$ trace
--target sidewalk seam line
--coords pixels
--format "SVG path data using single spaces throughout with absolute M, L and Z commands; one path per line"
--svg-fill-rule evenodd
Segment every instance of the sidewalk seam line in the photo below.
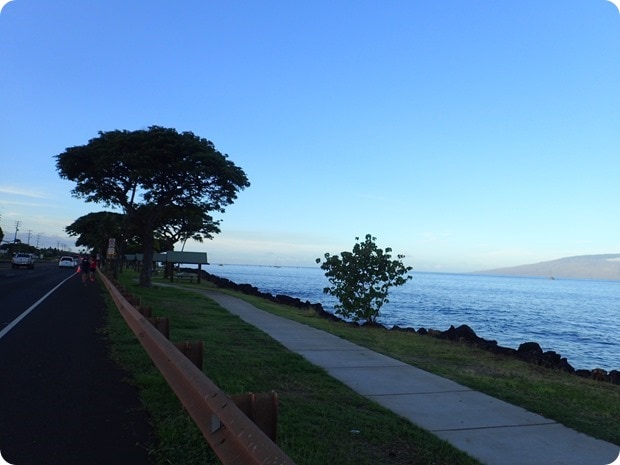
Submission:
M 411 392 L 409 393 L 397 393 L 375 394 L 366 394 L 364 395 L 375 397 L 398 396 L 403 396 L 416 395 L 414 396 L 433 394 L 447 394 L 463 392 L 478 392 L 471 389 L 462 389 L 458 390 L 438 391 Z
M 528 424 L 502 425 L 464 428 L 438 429 L 428 430 L 434 433 L 439 432 L 448 432 L 469 431 L 482 430 L 493 429 L 497 429 L 520 428 L 524 427 L 547 426 L 556 425 L 559 423 L 552 421 L 547 422 Z

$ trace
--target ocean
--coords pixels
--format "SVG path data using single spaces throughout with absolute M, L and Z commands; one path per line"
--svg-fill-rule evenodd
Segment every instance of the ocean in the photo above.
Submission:
M 620 369 L 620 281 L 606 281 L 489 276 L 460 274 L 412 272 L 413 279 L 403 286 L 390 289 L 389 303 L 381 309 L 378 321 L 387 327 L 394 326 L 443 330 L 463 324 L 470 326 L 480 337 L 497 341 L 499 345 L 516 349 L 522 342 L 538 342 L 544 351 L 552 350 L 560 354 L 576 369 L 602 368 L 606 370 Z M 283 294 L 313 303 L 321 303 L 327 311 L 333 312 L 336 299 L 323 293 L 323 288 L 329 284 L 320 267 L 283 267 L 240 265 L 209 265 L 204 268 L 207 272 L 228 279 L 238 284 L 248 283 L 269 294 Z

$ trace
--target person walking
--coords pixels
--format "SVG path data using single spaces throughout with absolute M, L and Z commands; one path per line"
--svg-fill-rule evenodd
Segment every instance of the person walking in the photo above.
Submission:
M 82 276 L 82 282 L 84 286 L 85 284 L 86 286 L 88 277 L 90 270 L 90 262 L 88 256 L 84 256 L 81 261 L 79 267 L 79 271 L 81 272 Z
M 89 263 L 89 271 L 88 275 L 91 282 L 94 282 L 97 265 L 97 260 L 96 256 L 92 256 Z

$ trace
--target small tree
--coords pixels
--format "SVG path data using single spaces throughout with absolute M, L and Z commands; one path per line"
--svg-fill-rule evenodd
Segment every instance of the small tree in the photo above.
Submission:
M 388 302 L 388 291 L 390 287 L 403 285 L 413 277 L 407 274 L 413 268 L 402 264 L 403 255 L 397 255 L 397 259 L 391 259 L 392 248 L 381 249 L 375 244 L 376 238 L 367 233 L 362 243 L 357 236 L 352 252 L 342 252 L 341 256 L 324 254 L 325 261 L 320 265 L 332 286 L 323 289 L 323 293 L 335 296 L 340 301 L 335 307 L 336 313 L 354 321 L 364 320 L 368 323 L 375 324 L 383 305 Z M 321 259 L 317 257 L 316 262 L 321 264 Z

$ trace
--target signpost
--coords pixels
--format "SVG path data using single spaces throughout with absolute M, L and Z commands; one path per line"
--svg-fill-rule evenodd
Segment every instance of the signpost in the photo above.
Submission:
M 107 254 L 107 258 L 112 259 L 116 257 L 116 245 L 115 238 L 110 238 L 108 242 Z

